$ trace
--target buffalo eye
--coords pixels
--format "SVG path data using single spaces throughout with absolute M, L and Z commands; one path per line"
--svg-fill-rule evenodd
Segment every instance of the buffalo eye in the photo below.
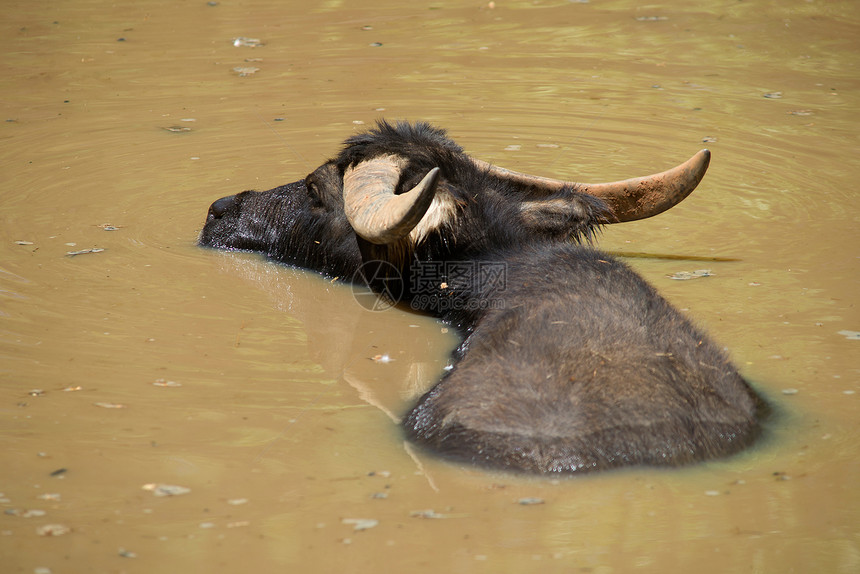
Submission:
M 324 208 L 325 204 L 322 200 L 320 190 L 312 176 L 309 176 L 305 181 L 307 192 L 313 208 Z

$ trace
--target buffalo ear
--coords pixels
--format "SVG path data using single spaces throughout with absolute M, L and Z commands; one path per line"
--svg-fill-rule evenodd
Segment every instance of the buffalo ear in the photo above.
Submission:
M 611 210 L 605 202 L 595 197 L 568 191 L 537 199 L 529 199 L 520 203 L 520 212 L 521 224 L 536 236 L 563 240 L 582 237 L 589 239 L 595 230 L 602 225 L 611 221 L 612 215 Z

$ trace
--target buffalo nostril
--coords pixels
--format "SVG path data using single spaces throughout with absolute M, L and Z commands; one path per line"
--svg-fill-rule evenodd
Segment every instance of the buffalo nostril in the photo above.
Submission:
M 238 203 L 236 194 L 235 195 L 222 198 L 214 202 L 210 207 L 207 219 L 209 220 L 216 219 L 220 219 L 227 212 Z

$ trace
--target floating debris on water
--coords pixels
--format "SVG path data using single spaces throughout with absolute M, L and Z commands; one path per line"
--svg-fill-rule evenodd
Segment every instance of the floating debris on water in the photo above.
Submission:
M 782 394 L 787 395 L 793 395 L 798 394 L 799 390 L 795 388 L 787 388 L 782 390 Z
M 537 497 L 524 497 L 526 498 L 521 498 L 516 502 L 521 505 L 539 505 L 545 503 L 544 499 Z
M 97 402 L 93 405 L 103 408 L 114 409 L 123 409 L 127 407 L 123 404 L 118 403 L 102 402 Z
M 245 520 L 241 521 L 236 521 L 225 524 L 227 528 L 233 528 L 249 526 L 250 525 L 250 521 Z
M 43 536 L 60 536 L 66 534 L 72 530 L 69 527 L 61 524 L 48 524 L 37 528 L 36 531 L 38 535 Z
M 186 126 L 170 126 L 164 127 L 162 129 L 169 132 L 178 133 L 190 132 L 192 129 Z
M 361 531 L 369 529 L 375 527 L 379 524 L 379 521 L 375 519 L 357 518 L 345 518 L 340 521 L 344 524 L 349 524 L 353 525 L 355 531 Z
M 860 331 L 844 330 L 838 332 L 838 334 L 845 336 L 849 340 L 860 340 Z
M 684 271 L 677 272 L 672 275 L 666 276 L 669 278 L 675 280 L 688 280 L 698 278 L 714 276 L 713 275 L 712 271 L 708 269 L 702 269 L 690 272 Z
M 191 492 L 191 489 L 183 486 L 164 484 L 148 483 L 142 486 L 142 490 L 151 491 L 156 497 L 176 496 L 186 494 Z
M 102 224 L 97 227 L 99 227 L 106 231 L 114 231 L 118 230 L 122 228 L 122 226 L 115 226 L 111 224 L 107 223 Z
M 245 67 L 234 67 L 233 70 L 240 77 L 246 77 L 250 76 L 254 74 L 260 70 L 260 68 L 251 66 Z
M 377 363 L 381 363 L 385 364 L 390 362 L 393 361 L 388 354 L 378 354 L 372 357 L 371 356 L 371 360 Z
M 153 386 L 168 387 L 182 387 L 181 383 L 161 378 L 153 382 Z
M 465 513 L 457 514 L 443 514 L 437 512 L 432 509 L 427 509 L 425 510 L 419 510 L 410 512 L 409 516 L 415 518 L 432 519 L 436 519 L 455 518 L 469 516 Z
M 45 395 L 45 391 L 41 389 L 32 389 L 27 393 L 31 396 L 43 396 Z
M 130 558 L 136 558 L 137 554 L 136 553 L 123 548 L 119 548 L 118 553 L 119 557 Z
M 54 477 L 61 477 L 65 475 L 68 471 L 68 469 L 66 468 L 59 468 L 59 469 L 52 471 L 49 475 L 49 476 Z
M 780 99 L 783 97 L 783 93 L 780 91 L 775 91 L 777 92 L 772 92 L 763 94 L 763 97 L 769 99 Z
M 45 510 L 36 509 L 22 510 L 13 508 L 9 508 L 4 511 L 5 515 L 16 516 L 23 518 L 43 517 L 47 514 Z
M 33 245 L 34 243 L 30 241 L 18 240 L 14 242 L 16 243 L 15 244 L 24 246 L 29 245 Z
M 231 499 L 227 500 L 227 504 L 234 505 L 240 505 L 245 504 L 249 501 L 248 500 L 247 498 L 238 498 L 234 499 Z
M 445 516 L 438 513 L 431 509 L 427 509 L 425 510 L 419 510 L 410 512 L 410 517 L 431 519 L 442 518 Z
M 66 255 L 68 257 L 74 257 L 80 255 L 94 253 L 100 253 L 106 250 L 103 248 L 92 248 L 88 249 L 67 252 Z
M 233 39 L 233 45 L 236 47 L 251 47 L 253 48 L 263 46 L 265 45 L 261 40 L 256 38 L 242 37 L 238 37 Z

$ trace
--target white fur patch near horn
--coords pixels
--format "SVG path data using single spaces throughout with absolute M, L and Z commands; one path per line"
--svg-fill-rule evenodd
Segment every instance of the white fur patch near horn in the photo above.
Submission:
M 457 211 L 456 204 L 451 194 L 445 191 L 440 184 L 430 206 L 422 219 L 413 229 L 408 236 L 413 245 L 417 245 L 427 238 L 430 234 L 444 226 L 449 226 L 453 224 L 456 218 Z

